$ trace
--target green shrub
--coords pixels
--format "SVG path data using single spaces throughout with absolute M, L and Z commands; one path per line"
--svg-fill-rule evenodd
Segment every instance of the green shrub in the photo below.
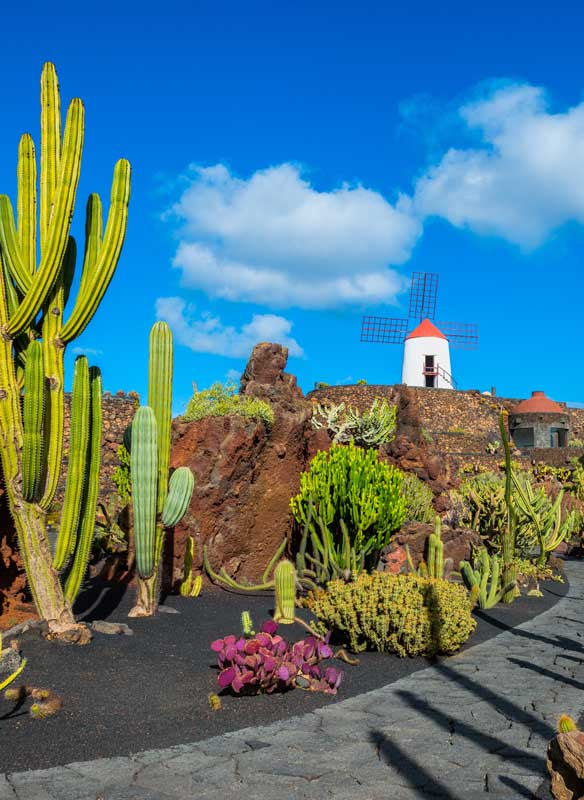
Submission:
M 433 492 L 420 478 L 413 473 L 404 472 L 402 486 L 402 494 L 406 502 L 406 509 L 405 520 L 412 522 L 433 523 L 435 516 L 435 512 L 433 506 Z
M 377 452 L 357 447 L 352 444 L 345 446 L 333 444 L 329 451 L 318 452 L 311 462 L 308 470 L 300 475 L 300 493 L 291 499 L 290 506 L 295 519 L 301 525 L 307 525 L 312 533 L 330 543 L 333 548 L 339 551 L 345 547 L 345 539 L 342 528 L 342 522 L 347 526 L 348 543 L 357 556 L 365 564 L 375 565 L 381 550 L 389 541 L 393 533 L 399 529 L 405 518 L 406 502 L 401 492 L 403 473 L 395 467 L 379 461 Z
M 232 383 L 226 383 L 216 382 L 208 389 L 201 391 L 196 391 L 189 402 L 183 418 L 186 421 L 193 421 L 212 416 L 219 416 L 238 415 L 248 418 L 261 420 L 270 427 L 274 421 L 274 413 L 272 407 L 267 401 L 243 395 L 236 394 L 236 385 Z
M 394 652 L 401 656 L 432 656 L 439 653 L 451 653 L 459 649 L 475 629 L 476 623 L 472 616 L 471 600 L 463 586 L 439 579 L 422 578 L 415 575 L 394 575 L 387 573 L 375 572 L 371 574 L 361 573 L 355 581 L 347 583 L 340 580 L 331 581 L 325 590 L 310 592 L 303 603 L 319 621 L 315 625 L 321 633 L 331 629 L 342 634 L 353 653 L 368 649 L 383 652 Z

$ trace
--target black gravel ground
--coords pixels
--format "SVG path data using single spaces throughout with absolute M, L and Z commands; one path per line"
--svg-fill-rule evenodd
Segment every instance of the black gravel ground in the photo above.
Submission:
M 214 655 L 209 648 L 210 641 L 230 633 L 240 633 L 240 612 L 248 608 L 257 627 L 270 613 L 273 598 L 238 594 L 215 588 L 204 590 L 199 598 L 168 597 L 166 605 L 178 610 L 180 614 L 160 613 L 152 619 L 126 619 L 133 599 L 132 593 L 118 598 L 107 588 L 99 590 L 95 587 L 93 597 L 100 597 L 86 613 L 86 618 L 129 623 L 133 636 L 97 634 L 86 648 L 49 642 L 29 633 L 20 641 L 28 664 L 23 676 L 27 684 L 50 688 L 62 696 L 65 706 L 58 716 L 41 721 L 30 719 L 25 708 L 16 709 L 2 697 L 0 701 L 0 772 L 47 768 L 75 761 L 125 755 L 147 749 L 169 747 L 300 714 L 391 683 L 430 664 L 423 658 L 403 659 L 387 654 L 369 653 L 361 654 L 359 667 L 338 663 L 344 672 L 344 680 L 336 697 L 296 690 L 277 695 L 249 697 L 223 697 L 223 708 L 215 713 L 208 705 L 208 694 L 216 691 L 216 673 Z M 500 605 L 488 612 L 477 612 L 478 627 L 466 646 L 477 644 L 550 608 L 567 592 L 567 584 L 553 582 L 543 585 L 543 598 L 522 597 L 509 606 Z M 302 638 L 306 633 L 298 626 L 283 626 L 280 632 L 287 638 Z

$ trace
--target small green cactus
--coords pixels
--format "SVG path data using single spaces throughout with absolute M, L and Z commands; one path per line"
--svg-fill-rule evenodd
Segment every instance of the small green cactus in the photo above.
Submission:
M 576 722 L 569 716 L 564 714 L 559 718 L 558 725 L 558 733 L 568 733 L 572 731 L 577 731 L 578 729 Z
M 243 634 L 245 638 L 250 638 L 254 636 L 255 632 L 252 619 L 249 611 L 243 611 L 241 615 L 241 621 Z
M 283 624 L 293 624 L 296 614 L 296 570 L 293 563 L 287 559 L 283 559 L 277 565 L 274 572 L 275 590 L 275 606 L 274 621 Z

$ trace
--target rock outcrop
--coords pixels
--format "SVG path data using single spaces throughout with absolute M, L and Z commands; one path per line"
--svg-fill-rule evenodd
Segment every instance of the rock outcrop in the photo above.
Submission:
M 583 800 L 584 796 L 584 733 L 578 730 L 565 733 L 560 733 L 549 743 L 547 755 L 547 767 L 551 781 L 551 793 L 554 800 Z
M 196 477 L 195 490 L 189 511 L 175 531 L 172 546 L 174 582 L 181 574 L 186 539 L 190 534 L 195 540 L 195 568 L 201 569 L 203 546 L 207 545 L 211 563 L 216 568 L 223 566 L 229 574 L 240 579 L 254 580 L 258 578 L 284 536 L 291 532 L 292 520 L 289 508 L 290 498 L 298 491 L 300 474 L 305 468 L 310 454 L 315 448 L 313 431 L 310 425 L 311 406 L 296 383 L 295 377 L 284 372 L 287 360 L 287 348 L 276 344 L 263 343 L 255 347 L 241 379 L 240 393 L 269 401 L 274 409 L 275 420 L 271 430 L 261 421 L 247 419 L 240 416 L 210 417 L 193 422 L 175 421 L 171 467 L 190 466 Z

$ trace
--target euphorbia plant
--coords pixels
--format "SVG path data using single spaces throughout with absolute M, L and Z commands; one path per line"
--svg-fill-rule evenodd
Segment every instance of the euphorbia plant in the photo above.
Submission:
M 256 694 L 260 692 L 271 693 L 296 687 L 311 691 L 319 691 L 335 695 L 342 679 L 342 672 L 333 667 L 321 669 L 320 662 L 333 656 L 327 637 L 323 640 L 312 636 L 289 645 L 277 632 L 277 624 L 270 619 L 262 624 L 260 632 L 250 638 L 230 635 L 211 643 L 211 649 L 216 653 L 220 671 L 217 680 L 220 689 L 230 688 L 236 693 Z

